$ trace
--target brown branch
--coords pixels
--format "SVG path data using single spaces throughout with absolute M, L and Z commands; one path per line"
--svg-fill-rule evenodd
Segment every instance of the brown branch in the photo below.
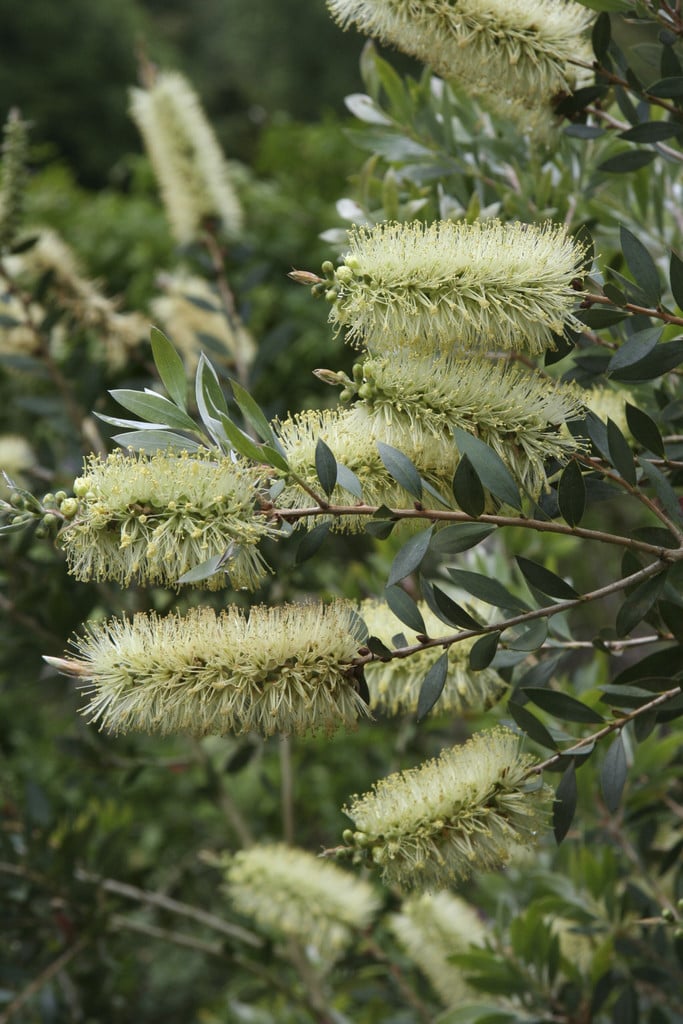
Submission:
M 581 305 L 582 308 L 589 308 L 593 305 L 600 305 L 609 306 L 615 309 L 622 309 L 632 313 L 645 315 L 651 318 L 659 319 L 670 324 L 683 325 L 683 317 L 671 314 L 659 308 L 647 307 L 628 302 L 618 306 L 610 299 L 605 295 L 601 295 L 593 293 L 585 293 Z

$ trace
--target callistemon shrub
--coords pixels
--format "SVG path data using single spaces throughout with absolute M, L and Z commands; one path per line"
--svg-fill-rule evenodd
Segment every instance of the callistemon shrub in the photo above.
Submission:
M 332 306 L 329 319 L 350 343 L 380 354 L 404 344 L 411 352 L 423 352 L 502 349 L 538 354 L 555 347 L 555 335 L 567 325 L 580 327 L 571 314 L 577 298 L 573 285 L 585 255 L 583 247 L 560 225 L 537 225 L 486 220 L 472 223 L 448 221 L 379 224 L 371 228 L 357 227 L 349 232 L 350 249 L 337 269 L 328 261 L 322 268 L 328 280 L 313 287 L 315 295 L 323 293 Z
M 354 23 L 359 30 L 423 61 L 442 77 L 456 80 L 472 95 L 507 99 L 529 108 L 550 103 L 560 94 L 573 91 L 582 74 L 575 62 L 591 64 L 593 57 L 586 38 L 586 31 L 594 15 L 583 6 L 568 0 L 447 0 L 327 0 L 332 15 L 344 27 Z
M 235 589 L 256 589 L 269 570 L 257 547 L 262 538 L 276 535 L 277 529 L 256 511 L 257 496 L 263 488 L 263 471 L 214 451 L 202 450 L 193 453 L 159 452 L 153 455 L 125 453 L 119 449 L 105 458 L 93 455 L 86 460 L 83 475 L 74 481 L 75 498 L 67 499 L 68 522 L 58 536 L 71 572 L 78 580 L 111 580 L 127 586 L 134 582 L 175 587 L 182 575 L 213 558 L 217 569 L 198 584 L 204 588 L 216 590 L 230 584 Z
M 332 965 L 351 943 L 355 935 L 369 926 L 379 907 L 379 898 L 369 883 L 351 876 L 344 870 L 307 852 L 281 844 L 252 846 L 237 853 L 228 863 L 226 875 L 228 896 L 234 908 L 276 939 L 294 939 L 307 948 L 310 954 L 323 965 Z
M 534 757 L 520 752 L 520 738 L 505 727 L 479 732 L 463 745 L 443 751 L 439 757 L 411 770 L 395 773 L 377 782 L 371 792 L 354 798 L 344 810 L 355 826 L 343 833 L 355 861 L 369 860 L 380 868 L 385 882 L 404 888 L 440 889 L 475 872 L 495 870 L 507 862 L 517 847 L 535 843 L 538 832 L 547 826 L 553 793 L 533 772 Z
M 358 692 L 352 664 L 366 632 L 351 603 L 339 600 L 326 605 L 318 603 L 252 607 L 248 615 L 233 605 L 218 613 L 207 607 L 192 608 L 184 615 L 175 612 L 163 617 L 153 613 L 89 623 L 84 634 L 74 641 L 76 656 L 45 659 L 57 669 L 80 680 L 87 699 L 83 712 L 89 720 L 111 732 L 144 731 L 168 734 L 184 730 L 198 735 L 255 732 L 268 736 L 275 733 L 300 734 L 354 726 L 359 716 L 367 715 L 367 706 Z

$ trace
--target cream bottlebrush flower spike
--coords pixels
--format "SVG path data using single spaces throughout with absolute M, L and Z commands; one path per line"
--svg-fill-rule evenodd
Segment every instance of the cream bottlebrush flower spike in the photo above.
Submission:
M 328 0 L 328 6 L 335 20 L 345 28 L 352 22 L 362 31 L 423 61 L 442 77 L 456 79 L 473 95 L 506 97 L 532 107 L 550 103 L 559 95 L 574 90 L 580 70 L 571 65 L 577 60 L 590 64 L 594 58 L 584 35 L 594 16 L 583 6 L 569 0 L 408 0 Z
M 462 746 L 443 751 L 439 757 L 416 768 L 388 776 L 376 783 L 372 791 L 354 799 L 344 811 L 352 820 L 355 828 L 344 831 L 344 840 L 350 846 L 356 860 L 370 859 L 381 868 L 384 882 L 406 888 L 435 889 L 447 887 L 453 880 L 467 877 L 474 871 L 495 870 L 507 862 L 517 846 L 534 843 L 538 830 L 546 826 L 553 792 L 538 779 L 526 778 L 535 758 L 520 753 L 520 738 L 503 727 L 478 733 Z
M 453 428 L 459 427 L 472 433 L 495 450 L 508 465 L 513 475 L 528 491 L 537 496 L 546 484 L 545 463 L 551 459 L 565 461 L 582 446 L 562 426 L 584 414 L 584 392 L 576 386 L 567 386 L 521 368 L 474 355 L 468 358 L 412 356 L 400 349 L 390 354 L 365 361 L 354 373 L 360 379 L 355 383 L 345 378 L 345 396 L 359 395 L 370 412 L 377 432 L 387 431 L 397 414 L 403 419 L 408 418 L 414 435 L 451 436 Z
M 181 74 L 174 72 L 159 73 L 151 89 L 130 89 L 130 112 L 140 132 L 160 186 L 171 229 L 179 244 L 187 244 L 198 236 L 205 218 L 215 217 L 221 221 L 224 230 L 231 237 L 237 237 L 242 229 L 243 216 L 241 206 L 231 182 L 223 154 L 194 90 Z
M 445 1006 L 452 1007 L 474 998 L 474 991 L 467 983 L 462 970 L 449 961 L 451 956 L 468 951 L 470 945 L 483 946 L 487 930 L 473 907 L 464 900 L 447 892 L 411 896 L 403 902 L 400 913 L 389 916 L 389 926 L 409 956 L 424 973 Z
M 428 648 L 407 658 L 394 659 L 386 663 L 371 661 L 365 667 L 365 675 L 370 695 L 370 707 L 396 715 L 415 713 L 422 683 L 427 672 L 443 653 L 440 648 Z M 469 653 L 476 639 L 472 638 L 452 645 L 448 648 L 449 672 L 442 693 L 434 709 L 434 713 L 481 711 L 492 707 L 507 689 L 507 685 L 494 669 L 488 668 L 474 673 L 469 667 Z M 389 648 L 393 636 L 400 632 L 404 634 L 409 645 L 417 643 L 416 634 L 399 622 L 385 603 L 369 599 L 360 604 L 359 613 L 365 622 L 370 635 L 378 637 Z M 429 636 L 437 637 L 452 631 L 432 613 L 423 601 L 419 606 Z M 471 614 L 477 614 L 472 608 L 468 608 Z
M 253 606 L 248 616 L 232 605 L 219 614 L 207 607 L 191 608 L 185 616 L 175 613 L 162 617 L 152 613 L 88 624 L 86 635 L 73 641 L 79 656 L 47 660 L 56 670 L 83 680 L 89 703 L 82 709 L 87 718 L 110 732 L 144 731 L 168 734 L 185 730 L 197 735 L 254 732 L 267 736 L 277 733 L 296 734 L 353 726 L 359 716 L 367 713 L 367 706 L 357 692 L 352 665 L 363 639 L 362 626 L 350 603 L 339 601 L 326 605 Z
M 68 499 L 69 522 L 59 534 L 59 543 L 65 552 L 70 571 L 78 580 L 111 580 L 127 586 L 132 582 L 176 586 L 182 575 L 213 557 L 225 556 L 215 574 L 201 581 L 201 587 L 215 590 L 230 584 L 235 589 L 256 589 L 269 570 L 257 547 L 264 536 L 275 536 L 278 530 L 254 510 L 259 489 L 263 484 L 262 472 L 215 452 L 132 454 L 116 451 L 104 459 L 92 454 L 85 462 L 83 475 L 74 482 L 75 499 Z
M 0 175 L 0 252 L 10 247 L 13 242 L 21 221 L 23 206 L 24 191 L 27 178 L 28 138 L 28 126 L 16 110 L 11 110 L 5 124 L 2 148 L 2 161 Z
M 571 286 L 584 258 L 584 248 L 559 225 L 538 225 L 487 220 L 473 223 L 440 221 L 427 225 L 420 222 L 383 223 L 371 228 L 358 227 L 349 231 L 350 249 L 336 271 L 329 261 L 323 267 L 328 282 L 313 287 L 316 295 L 323 291 L 333 306 L 328 319 L 344 332 L 347 341 L 379 354 L 403 345 L 413 352 L 460 352 L 464 350 L 497 348 L 536 354 L 555 347 L 554 332 L 561 332 L 565 324 L 581 329 L 571 312 L 578 296 Z
M 411 459 L 423 477 L 435 487 L 449 490 L 458 459 L 457 451 L 452 440 L 429 435 L 415 436 L 408 420 L 397 415 L 391 424 L 378 430 L 362 404 L 341 410 L 307 411 L 274 426 L 292 470 L 314 488 L 320 487 L 315 468 L 315 447 L 319 437 L 329 446 L 337 460 L 357 475 L 362 487 L 363 500 L 371 504 L 386 504 L 392 507 L 413 507 L 415 499 L 392 479 L 382 463 L 377 446 L 378 440 L 399 449 Z M 313 499 L 301 488 L 290 484 L 279 497 L 276 504 L 283 508 L 300 508 L 310 506 Z M 344 516 L 333 522 L 333 528 L 343 531 L 363 530 L 368 517 Z M 358 498 L 338 484 L 331 496 L 334 503 L 357 504 Z M 305 519 L 302 525 L 311 526 L 328 516 Z M 425 492 L 424 505 L 430 507 L 430 496 Z
M 338 867 L 307 852 L 281 844 L 253 847 L 239 852 L 229 861 L 226 874 L 229 898 L 236 909 L 274 937 L 295 939 L 310 950 L 316 960 L 331 966 L 352 941 L 355 933 L 368 927 L 379 907 L 379 900 L 371 885 L 350 875 Z

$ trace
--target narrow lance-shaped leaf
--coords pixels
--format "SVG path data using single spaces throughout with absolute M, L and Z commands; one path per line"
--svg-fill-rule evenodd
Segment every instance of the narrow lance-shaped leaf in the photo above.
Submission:
M 357 475 L 346 466 L 341 463 L 337 462 L 337 482 L 342 488 L 350 493 L 359 500 L 362 500 L 362 485 Z
M 260 439 L 275 448 L 276 442 L 271 426 L 261 408 L 254 399 L 238 381 L 231 379 L 230 383 L 234 398 L 245 420 L 252 428 Z
M 418 698 L 416 719 L 419 724 L 433 708 L 441 695 L 445 684 L 448 672 L 448 654 L 444 652 L 430 668 L 423 681 Z
M 439 617 L 448 624 L 457 627 L 465 629 L 480 629 L 481 625 L 458 604 L 436 585 L 431 587 L 434 600 L 435 610 Z
M 385 598 L 391 610 L 399 620 L 419 634 L 427 634 L 424 620 L 415 602 L 403 589 L 397 586 L 390 586 L 385 589 Z
M 377 448 L 382 462 L 389 473 L 400 485 L 417 499 L 420 500 L 422 496 L 422 484 L 419 472 L 411 461 L 404 453 L 393 447 L 382 442 L 377 442 Z
M 564 721 L 599 724 L 604 721 L 603 717 L 597 712 L 580 701 L 560 691 L 550 689 L 543 687 L 524 687 L 523 692 L 527 698 L 543 710 Z
M 628 443 L 612 418 L 607 420 L 607 440 L 611 461 L 623 479 L 633 486 L 637 485 L 637 477 L 634 459 Z
M 453 431 L 456 444 L 460 453 L 467 456 L 477 473 L 482 483 L 495 497 L 517 509 L 521 508 L 521 500 L 517 486 L 510 472 L 498 454 L 482 441 L 465 431 L 456 427 Z
M 575 814 L 577 802 L 577 787 L 574 762 L 572 762 L 564 773 L 556 791 L 556 798 L 553 809 L 553 826 L 555 838 L 558 845 L 562 842 L 570 828 Z
M 326 495 L 330 497 L 333 491 L 337 481 L 337 462 L 332 452 L 327 444 L 321 438 L 317 440 L 315 452 L 315 462 L 317 475 L 321 485 Z
M 500 583 L 496 580 L 478 573 L 460 569 L 448 568 L 449 574 L 458 587 L 489 604 L 519 612 L 529 611 L 529 607 L 526 603 L 512 594 Z
M 186 411 L 187 379 L 185 368 L 180 356 L 164 333 L 156 327 L 152 327 L 150 335 L 153 357 L 158 374 L 171 399 L 177 406 Z
M 326 538 L 330 530 L 331 523 L 324 522 L 317 525 L 307 532 L 303 537 L 297 549 L 295 560 L 297 565 L 302 563 L 316 554 Z
M 509 713 L 518 726 L 533 740 L 548 749 L 556 750 L 557 746 L 550 733 L 544 725 L 524 706 L 512 700 L 508 700 L 507 709 Z
M 573 599 L 579 597 L 578 593 L 573 587 L 560 577 L 546 568 L 532 561 L 521 556 L 517 556 L 516 561 L 524 577 L 531 586 L 548 596 L 563 599 Z
M 657 306 L 661 297 L 661 286 L 658 272 L 652 257 L 644 245 L 627 228 L 622 225 L 620 231 L 621 245 L 625 260 L 636 282 L 653 306 Z
M 455 554 L 469 549 L 476 546 L 498 528 L 491 525 L 471 523 L 458 523 L 450 525 L 438 530 L 435 534 L 432 543 L 432 549 L 435 554 Z
M 627 775 L 627 761 L 621 731 L 609 748 L 603 761 L 600 776 L 601 789 L 606 806 L 611 813 L 615 813 L 618 809 Z
M 153 453 L 162 450 L 184 451 L 193 452 L 198 450 L 202 447 L 199 443 L 184 436 L 163 430 L 134 430 L 121 434 L 114 435 L 111 439 L 124 448 L 131 448 L 135 450 Z
M 678 496 L 664 474 L 650 461 L 641 458 L 640 464 L 667 515 L 675 522 L 682 522 L 683 514 Z
M 476 518 L 484 512 L 486 500 L 484 489 L 477 473 L 467 455 L 462 455 L 455 472 L 452 486 L 453 494 L 458 505 L 466 514 Z
M 629 634 L 642 620 L 648 613 L 656 601 L 663 589 L 667 573 L 663 572 L 655 577 L 646 580 L 637 586 L 635 590 L 626 598 L 617 615 L 615 628 L 618 636 L 623 637 Z
M 672 293 L 675 301 L 678 307 L 683 310 L 683 260 L 672 250 L 670 261 L 670 284 Z
M 114 389 L 109 392 L 114 399 L 126 409 L 148 422 L 156 424 L 163 424 L 171 428 L 198 432 L 197 424 L 181 409 L 171 401 L 163 396 L 154 393 L 123 389 Z
M 586 497 L 585 483 L 578 463 L 573 459 L 564 469 L 560 478 L 557 495 L 559 509 L 567 524 L 571 527 L 578 525 L 585 511 Z
M 472 671 L 480 671 L 488 667 L 494 659 L 497 650 L 500 637 L 500 631 L 493 631 L 482 636 L 471 648 L 469 658 L 469 666 Z
M 387 582 L 388 587 L 392 586 L 416 570 L 422 562 L 428 550 L 432 535 L 433 526 L 412 536 L 403 546 L 396 555 L 391 566 Z
M 647 413 L 627 402 L 625 408 L 628 426 L 634 438 L 646 449 L 662 457 L 665 457 L 665 449 L 661 434 L 656 424 Z

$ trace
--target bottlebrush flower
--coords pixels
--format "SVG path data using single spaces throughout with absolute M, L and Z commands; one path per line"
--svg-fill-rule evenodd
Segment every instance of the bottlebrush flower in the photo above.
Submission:
M 573 65 L 576 60 L 591 64 L 593 57 L 585 35 L 594 15 L 579 4 L 562 0 L 446 0 L 424 0 L 418 4 L 411 0 L 328 0 L 328 6 L 335 20 L 344 28 L 353 23 L 362 31 L 426 63 L 440 76 L 457 80 L 473 96 L 505 97 L 531 107 L 548 104 L 558 95 L 574 90 L 579 72 Z
M 152 87 L 148 90 L 135 88 L 130 90 L 130 112 L 141 134 L 159 184 L 171 228 L 178 244 L 187 244 L 198 236 L 205 218 L 218 218 L 227 234 L 234 237 L 240 234 L 243 219 L 242 210 L 229 176 L 224 157 L 195 92 L 183 76 L 175 71 L 158 74 Z
M 445 1006 L 451 1007 L 472 1000 L 474 993 L 466 981 L 462 970 L 449 961 L 453 955 L 467 952 L 470 945 L 483 946 L 487 931 L 473 907 L 463 899 L 447 892 L 408 897 L 403 903 L 400 913 L 389 916 L 389 924 L 402 947 L 427 977 Z
M 276 733 L 296 734 L 354 726 L 359 715 L 367 714 L 367 706 L 357 692 L 350 664 L 362 642 L 361 623 L 349 602 L 338 601 L 325 606 L 318 604 L 293 604 L 276 607 L 254 606 L 248 616 L 232 605 L 218 614 L 208 607 L 192 607 L 185 616 L 175 612 L 162 618 L 154 613 L 87 624 L 85 635 L 74 640 L 77 657 L 46 660 L 60 671 L 82 680 L 89 701 L 82 710 L 88 720 L 111 732 L 144 731 L 168 734 L 186 730 L 196 735 L 255 732 L 267 736 Z
M 76 480 L 73 488 L 80 502 L 78 513 L 58 536 L 66 555 L 70 571 L 78 580 L 113 580 L 127 587 L 132 581 L 174 587 L 184 573 L 213 557 L 225 556 L 215 573 L 200 584 L 214 590 L 230 584 L 235 589 L 256 589 L 268 570 L 257 546 L 263 537 L 276 534 L 275 528 L 253 510 L 262 479 L 260 471 L 213 452 L 139 454 L 134 456 L 118 450 L 104 459 L 92 454 L 85 462 L 84 475 Z
M 229 898 L 237 911 L 251 919 L 266 932 L 278 938 L 293 938 L 305 946 L 316 960 L 331 965 L 352 941 L 355 933 L 368 927 L 379 907 L 378 896 L 368 883 L 351 876 L 346 871 L 307 852 L 281 844 L 253 846 L 239 852 L 229 861 L 226 874 Z
M 344 840 L 353 849 L 355 861 L 369 858 L 381 868 L 383 879 L 389 884 L 430 890 L 446 887 L 455 879 L 468 877 L 473 871 L 495 870 L 507 862 L 518 845 L 532 845 L 539 829 L 545 826 L 553 793 L 537 779 L 526 778 L 535 758 L 521 754 L 519 737 L 503 727 L 478 733 L 462 746 L 444 750 L 439 757 L 413 769 L 391 775 L 376 783 L 372 791 L 356 798 L 344 811 L 355 825 L 344 832 Z
M 23 211 L 24 192 L 27 180 L 28 134 L 28 123 L 22 120 L 17 110 L 11 110 L 5 124 L 2 148 L 2 160 L 0 182 L 0 252 L 12 245 L 20 225 Z
M 412 355 L 400 350 L 366 361 L 362 366 L 362 379 L 358 391 L 370 413 L 374 428 L 380 433 L 388 429 L 397 415 L 409 421 L 414 435 L 426 433 L 449 438 L 455 427 L 467 430 L 492 447 L 509 467 L 512 474 L 521 485 L 537 496 L 546 484 L 545 464 L 552 459 L 563 462 L 582 446 L 563 428 L 568 421 L 583 416 L 585 392 L 577 387 L 564 385 L 524 369 L 480 356 L 461 358 L 446 356 Z
M 357 227 L 349 231 L 350 249 L 340 267 L 330 269 L 326 297 L 333 303 L 329 318 L 352 344 L 363 345 L 376 354 L 404 346 L 415 352 L 448 353 L 471 349 L 497 348 L 538 354 L 555 346 L 553 332 L 561 332 L 565 324 L 581 329 L 571 312 L 577 296 L 570 286 L 578 271 L 584 254 L 583 247 L 568 235 L 563 225 L 510 223 L 488 220 L 474 223 L 439 221 L 426 225 L 420 222 L 382 223 L 371 228 Z
M 393 715 L 415 713 L 422 683 L 427 672 L 443 653 L 440 648 L 428 648 L 407 658 L 394 659 L 386 663 L 371 661 L 365 667 L 365 676 L 370 691 L 370 709 L 382 709 Z M 450 645 L 448 650 L 449 672 L 442 693 L 434 709 L 435 713 L 481 711 L 494 705 L 505 692 L 507 685 L 494 669 L 488 668 L 474 673 L 469 667 L 469 654 L 476 637 Z M 359 613 L 365 622 L 370 635 L 377 637 L 390 648 L 393 635 L 403 633 L 409 645 L 417 643 L 416 634 L 398 622 L 386 603 L 367 599 L 359 606 Z M 419 605 L 429 636 L 437 637 L 452 631 L 432 613 L 423 601 Z

